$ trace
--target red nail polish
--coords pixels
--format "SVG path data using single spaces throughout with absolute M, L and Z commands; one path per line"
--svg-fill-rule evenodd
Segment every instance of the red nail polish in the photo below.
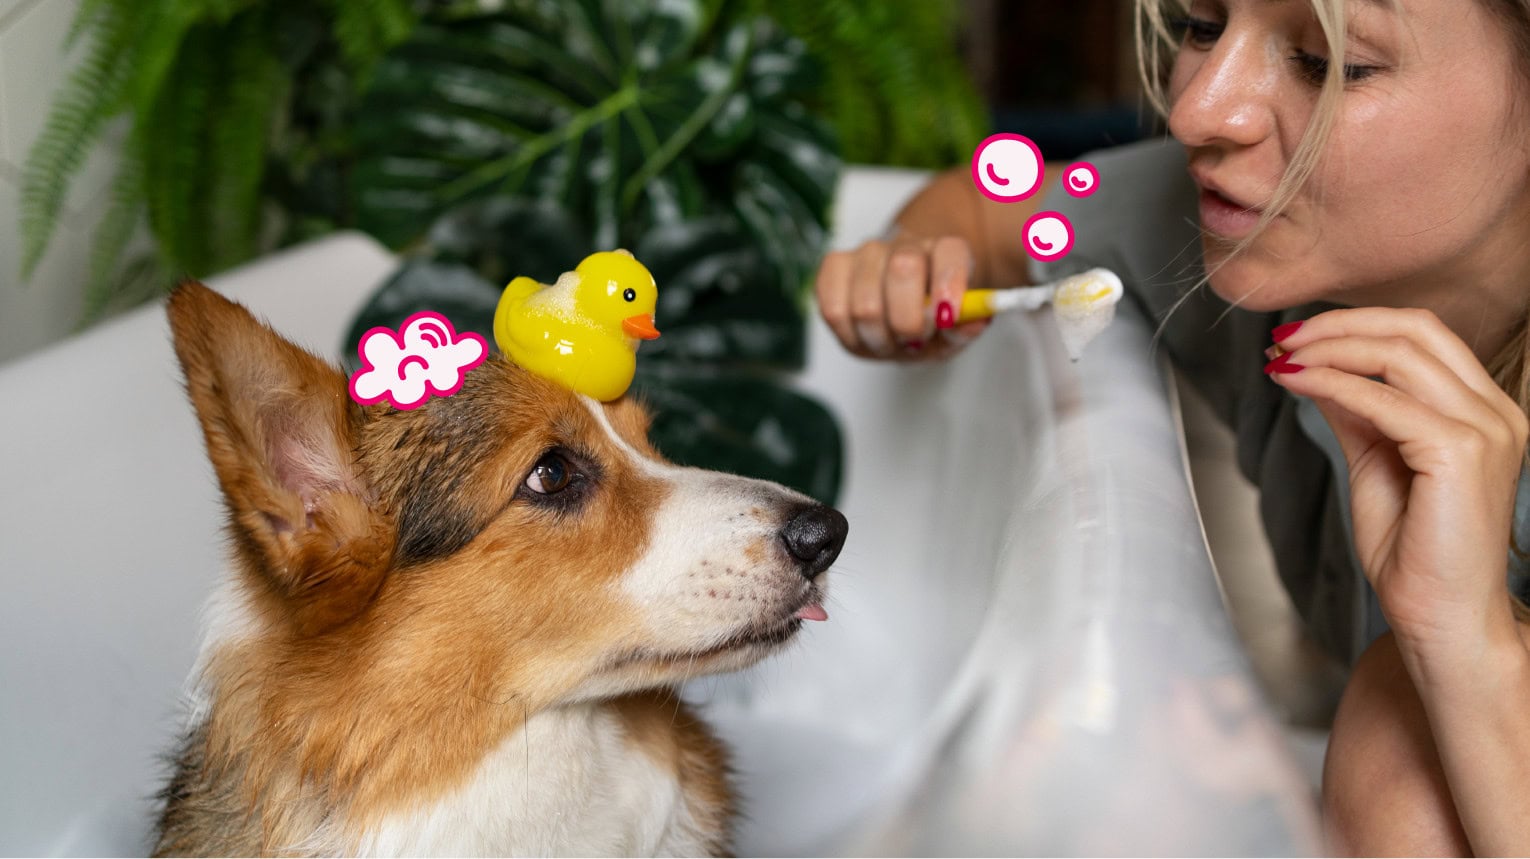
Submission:
M 1280 325 L 1273 329 L 1272 334 L 1273 341 L 1278 343 L 1292 336 L 1303 324 L 1305 319 Z
M 906 343 L 905 347 L 910 350 L 917 351 L 923 348 L 924 342 L 920 340 L 911 340 Z
M 1295 373 L 1305 369 L 1305 365 L 1301 365 L 1293 363 L 1289 360 L 1292 353 L 1284 353 L 1266 364 L 1264 368 L 1264 373 L 1268 375 L 1276 373 Z
M 937 328 L 944 330 L 954 327 L 954 309 L 952 305 L 949 301 L 941 301 L 937 307 L 936 322 Z

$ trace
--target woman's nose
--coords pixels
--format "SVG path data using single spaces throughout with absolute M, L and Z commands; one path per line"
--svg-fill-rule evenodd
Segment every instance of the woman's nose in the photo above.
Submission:
M 1187 146 L 1207 146 L 1219 143 L 1251 146 L 1272 135 L 1275 127 L 1274 99 L 1280 71 L 1278 61 L 1270 64 L 1267 49 L 1254 38 L 1238 37 L 1227 31 L 1215 44 L 1210 52 L 1192 59 L 1182 56 L 1179 61 L 1195 63 L 1183 88 L 1173 100 L 1168 122 L 1171 135 Z

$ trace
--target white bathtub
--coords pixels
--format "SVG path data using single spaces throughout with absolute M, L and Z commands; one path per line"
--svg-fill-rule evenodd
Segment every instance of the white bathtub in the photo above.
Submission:
M 1185 475 L 1173 401 L 1141 320 L 1124 318 L 1071 365 L 1044 316 L 1005 319 L 959 360 L 937 367 L 884 366 L 850 359 L 815 322 L 810 368 L 801 382 L 839 413 L 851 446 L 842 506 L 852 533 L 831 578 L 830 623 L 813 625 L 789 652 L 746 674 L 697 682 L 689 691 L 734 746 L 748 814 L 738 847 L 742 854 L 1291 854 L 1317 851 L 1314 804 L 1257 692 L 1221 603 Z M 0 399 L 9 405 L 0 440 L 0 637 L 0 854 L 70 855 L 140 853 L 163 768 L 156 756 L 171 746 L 178 728 L 177 696 L 194 654 L 197 610 L 221 570 L 220 506 L 192 415 L 181 392 L 161 308 L 147 308 L 0 370 Z M 353 312 L 394 261 L 365 237 L 340 236 L 265 260 L 214 281 L 295 339 L 332 354 Z M 915 174 L 850 170 L 840 191 L 835 244 L 848 247 L 877 232 L 920 179 Z

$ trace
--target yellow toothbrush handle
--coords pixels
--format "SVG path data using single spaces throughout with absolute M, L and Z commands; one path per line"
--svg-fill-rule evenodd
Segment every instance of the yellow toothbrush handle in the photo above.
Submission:
M 994 290 L 986 289 L 969 289 L 963 293 L 958 312 L 955 320 L 956 324 L 960 324 L 992 317 L 994 313 L 991 300 Z
M 989 318 L 996 314 L 991 299 L 995 291 L 990 289 L 969 289 L 963 293 L 954 323 L 959 324 Z M 933 302 L 929 307 L 934 308 Z

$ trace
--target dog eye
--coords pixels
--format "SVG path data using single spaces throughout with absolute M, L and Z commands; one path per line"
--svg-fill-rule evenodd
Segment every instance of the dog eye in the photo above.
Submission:
M 572 465 L 561 454 L 549 453 L 538 461 L 526 479 L 525 486 L 534 492 L 545 495 L 551 495 L 562 491 L 572 482 L 576 473 Z

